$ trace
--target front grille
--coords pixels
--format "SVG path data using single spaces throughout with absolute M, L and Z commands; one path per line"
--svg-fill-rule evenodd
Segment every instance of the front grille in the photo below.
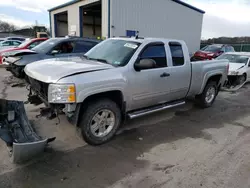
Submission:
M 48 90 L 49 84 L 47 83 L 42 82 L 37 80 L 30 77 L 28 77 L 30 85 L 32 90 L 34 91 L 41 97 L 45 100 L 47 101 L 48 99 Z

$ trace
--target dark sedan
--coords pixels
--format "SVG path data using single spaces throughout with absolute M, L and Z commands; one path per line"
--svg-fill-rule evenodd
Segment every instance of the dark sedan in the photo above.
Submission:
M 19 50 L 14 52 L 10 55 L 3 57 L 5 58 L 5 62 L 9 65 L 6 69 L 9 71 L 11 71 L 14 76 L 20 78 L 24 78 L 25 75 L 24 70 L 25 66 L 30 63 L 41 60 L 46 59 L 63 57 L 76 56 L 82 56 L 99 42 L 98 40 L 81 38 L 79 37 L 66 37 L 64 38 L 53 38 L 46 41 L 40 44 L 31 50 L 25 49 L 27 50 Z

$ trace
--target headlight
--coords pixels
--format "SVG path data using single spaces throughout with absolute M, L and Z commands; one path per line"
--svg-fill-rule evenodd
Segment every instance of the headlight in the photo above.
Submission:
M 49 87 L 49 102 L 52 103 L 75 103 L 76 101 L 76 92 L 75 85 L 73 84 L 50 84 Z
M 230 70 L 229 75 L 236 75 L 240 72 L 236 71 L 231 71 Z

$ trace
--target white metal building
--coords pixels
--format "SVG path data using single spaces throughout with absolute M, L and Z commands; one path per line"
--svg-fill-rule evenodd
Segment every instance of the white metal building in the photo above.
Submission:
M 84 37 L 105 37 L 103 38 L 122 36 L 134 36 L 138 32 L 141 37 L 158 37 L 180 39 L 184 40 L 192 53 L 200 47 L 201 31 L 204 11 L 190 5 L 179 0 L 74 0 L 64 4 L 53 8 L 49 10 L 51 31 L 52 37 L 56 37 L 68 35 L 74 35 Z

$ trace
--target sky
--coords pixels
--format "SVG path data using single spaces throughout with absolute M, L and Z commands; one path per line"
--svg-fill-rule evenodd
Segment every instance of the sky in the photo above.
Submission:
M 203 10 L 206 12 L 203 19 L 202 38 L 205 39 L 214 37 L 227 36 L 231 37 L 238 36 L 250 36 L 250 0 L 181 0 Z M 14 24 L 20 27 L 24 27 L 29 25 L 33 25 L 36 23 L 44 25 L 49 26 L 49 15 L 47 11 L 48 9 L 53 7 L 64 3 L 70 0 L 0 0 L 0 20 L 6 21 Z

